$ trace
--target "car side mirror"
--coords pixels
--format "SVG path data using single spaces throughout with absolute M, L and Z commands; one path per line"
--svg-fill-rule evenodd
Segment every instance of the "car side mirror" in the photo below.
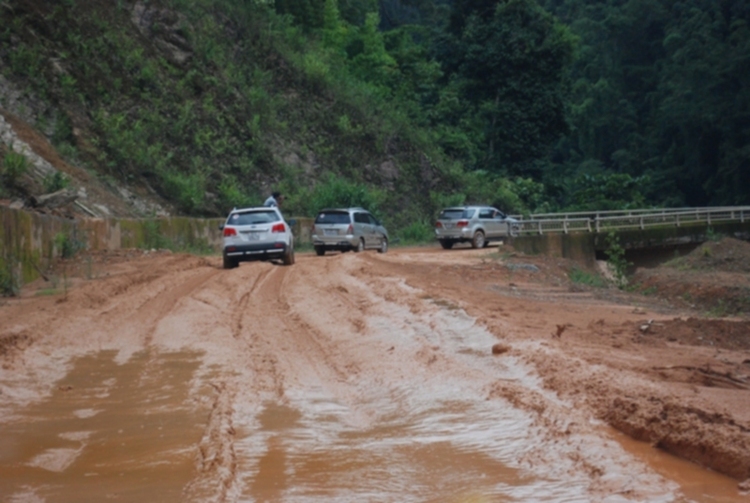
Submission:
M 218 230 L 223 230 L 225 226 L 224 225 L 222 222 L 221 224 L 219 224 L 218 228 L 220 229 Z

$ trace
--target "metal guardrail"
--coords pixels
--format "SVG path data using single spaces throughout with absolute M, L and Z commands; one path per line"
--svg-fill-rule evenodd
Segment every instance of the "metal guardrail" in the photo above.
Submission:
M 741 206 L 737 207 L 723 207 L 633 210 L 620 211 L 581 212 L 558 214 L 537 214 L 526 217 L 522 216 L 513 216 L 520 221 L 518 235 L 538 235 L 554 233 L 589 232 L 604 232 L 612 230 L 640 230 L 668 225 L 678 226 L 690 224 L 708 224 L 726 222 L 738 222 L 743 223 L 750 218 L 750 206 Z

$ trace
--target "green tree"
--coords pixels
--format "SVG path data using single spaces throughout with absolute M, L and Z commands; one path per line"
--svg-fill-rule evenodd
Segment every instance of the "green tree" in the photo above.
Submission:
M 559 23 L 533 0 L 509 0 L 489 1 L 468 0 L 455 3 L 450 26 L 451 33 L 443 43 L 450 45 L 442 51 L 447 71 L 459 76 L 463 99 L 473 104 L 475 112 L 483 125 L 483 156 L 477 164 L 492 171 L 524 174 L 523 164 L 544 155 L 548 146 L 567 130 L 565 115 L 566 92 L 566 70 L 572 59 L 575 39 L 566 27 Z

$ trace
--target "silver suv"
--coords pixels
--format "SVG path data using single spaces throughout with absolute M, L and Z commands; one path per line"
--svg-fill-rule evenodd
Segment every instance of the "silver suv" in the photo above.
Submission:
M 451 249 L 455 243 L 470 242 L 473 248 L 483 248 L 491 241 L 500 241 L 517 234 L 520 225 L 519 221 L 506 215 L 501 211 L 493 207 L 487 206 L 465 206 L 461 207 L 450 207 L 442 210 L 435 224 L 435 234 L 443 249 Z
M 317 215 L 312 228 L 312 238 L 315 251 L 320 256 L 324 255 L 326 251 L 333 250 L 346 251 L 353 250 L 357 252 L 374 247 L 381 253 L 385 253 L 388 248 L 389 237 L 386 229 L 371 213 L 362 208 L 355 207 L 353 208 L 333 208 L 321 210 Z
M 243 261 L 280 259 L 284 265 L 292 265 L 294 261 L 294 240 L 291 227 L 285 222 L 281 213 L 277 207 L 254 207 L 252 208 L 235 209 L 230 212 L 225 223 L 219 226 L 223 233 L 223 268 L 228 269 L 235 268 Z

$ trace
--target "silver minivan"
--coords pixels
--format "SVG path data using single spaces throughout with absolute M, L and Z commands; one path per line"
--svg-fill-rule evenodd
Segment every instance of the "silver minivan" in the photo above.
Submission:
M 389 237 L 386 228 L 368 211 L 359 207 L 351 208 L 332 208 L 321 210 L 316 216 L 312 230 L 312 239 L 315 251 L 320 256 L 324 255 L 326 251 L 336 250 L 341 251 L 353 251 L 357 252 L 367 249 L 376 249 L 381 253 L 385 253 L 388 248 Z
M 499 241 L 518 234 L 520 224 L 518 220 L 505 214 L 496 208 L 488 206 L 464 206 L 462 207 L 450 207 L 442 210 L 435 224 L 435 234 L 443 249 L 451 249 L 455 243 L 469 242 L 473 248 L 483 248 L 491 241 Z

